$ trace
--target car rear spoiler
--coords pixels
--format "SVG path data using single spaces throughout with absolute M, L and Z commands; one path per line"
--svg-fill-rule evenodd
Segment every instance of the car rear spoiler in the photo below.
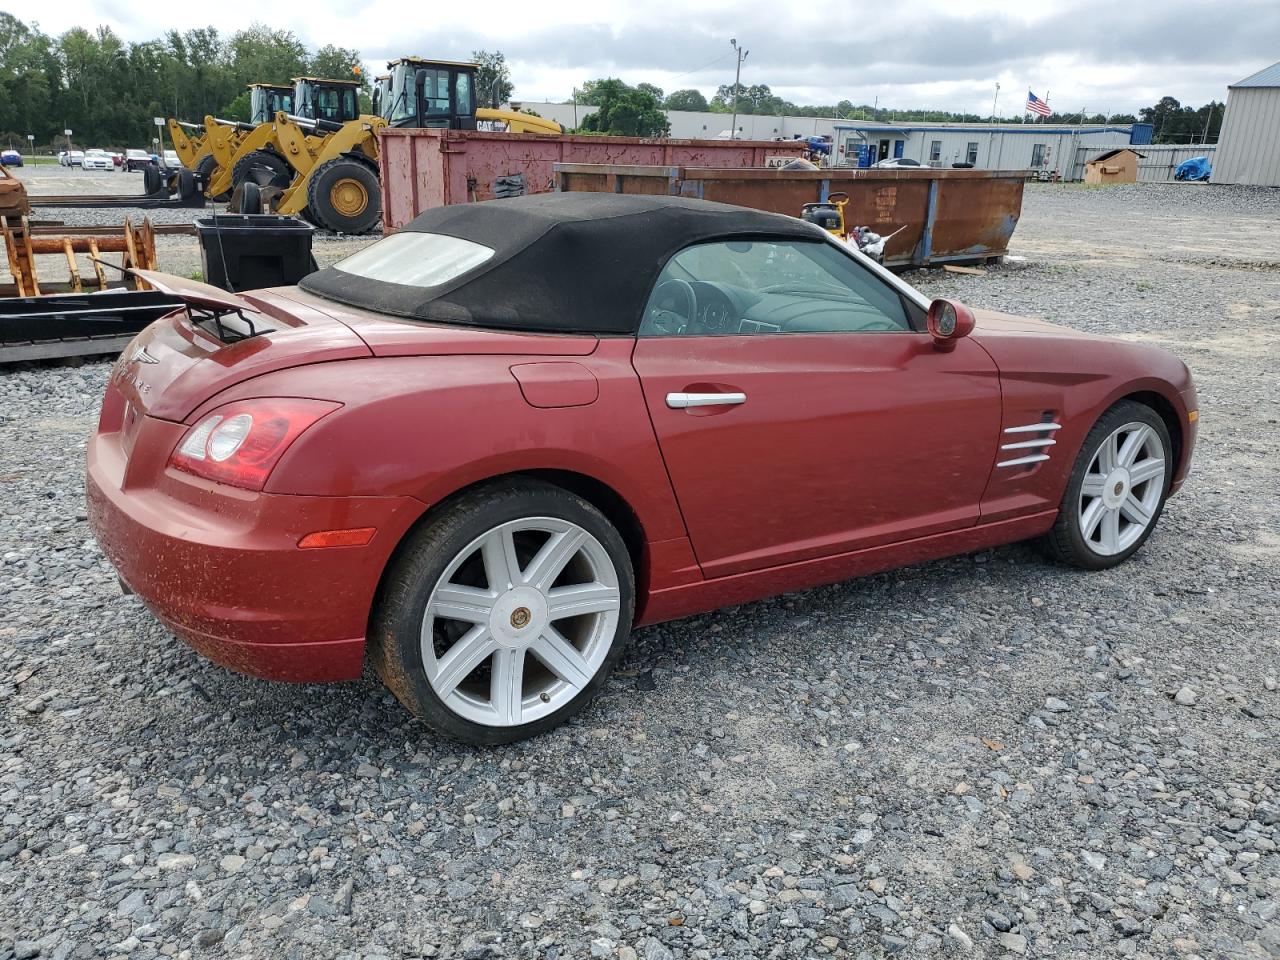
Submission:
M 238 296 L 206 283 L 157 271 L 138 269 L 133 269 L 128 273 L 143 280 L 153 288 L 178 298 L 189 304 L 221 310 L 258 312 L 249 302 Z
M 161 272 L 141 269 L 129 269 L 128 274 L 141 279 L 155 289 L 178 299 L 185 305 L 192 322 L 213 333 L 222 341 L 228 343 L 272 332 L 274 328 L 266 325 L 264 315 L 248 301 L 241 297 L 206 283 Z

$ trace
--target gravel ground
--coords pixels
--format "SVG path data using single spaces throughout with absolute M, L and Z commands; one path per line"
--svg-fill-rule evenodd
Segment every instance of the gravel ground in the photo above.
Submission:
M 1175 186 L 1098 189 L 1031 185 L 1013 248 L 1022 259 L 979 276 L 915 275 L 922 289 L 1169 346 L 1194 368 L 1203 414 L 1194 473 L 1144 550 L 1118 570 L 1091 575 L 1053 565 L 1019 544 L 641 630 L 601 700 L 567 727 L 517 747 L 474 751 L 433 740 L 373 681 L 297 688 L 249 680 L 210 665 L 161 630 L 133 598 L 122 598 L 86 527 L 81 490 L 83 447 L 109 369 L 105 363 L 0 373 L 0 598 L 0 956 L 638 958 L 962 956 L 1259 958 L 1280 956 L 1280 534 L 1277 366 L 1280 362 L 1280 192 Z

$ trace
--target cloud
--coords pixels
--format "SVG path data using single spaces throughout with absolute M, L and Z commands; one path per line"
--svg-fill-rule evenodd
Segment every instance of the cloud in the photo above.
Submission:
M 997 80 L 1006 106 L 1019 102 L 1024 85 L 1049 92 L 1055 106 L 1131 111 L 1167 93 L 1194 104 L 1224 97 L 1226 85 L 1274 61 L 1280 28 L 1280 4 L 1272 0 L 1224 0 L 1210 5 L 1190 0 L 1103 4 L 1084 11 L 1076 2 L 1045 0 L 1028 9 L 990 0 L 971 0 L 962 6 L 940 0 L 905 0 L 889 5 L 820 0 L 788 5 L 705 0 L 695 6 L 679 0 L 566 0 L 531 15 L 527 7 L 499 3 L 486 8 L 481 30 L 471 9 L 433 7 L 416 17 L 400 0 L 367 0 L 354 9 L 346 0 L 275 0 L 266 16 L 255 0 L 225 0 L 217 5 L 179 5 L 166 14 L 166 28 L 188 29 L 210 23 L 228 34 L 259 18 L 292 29 L 313 48 L 330 42 L 360 48 L 370 67 L 378 71 L 386 60 L 409 53 L 444 58 L 465 58 L 475 49 L 502 49 L 512 66 L 518 97 L 568 99 L 575 84 L 609 74 L 674 89 L 693 86 L 708 92 L 732 80 L 733 57 L 727 40 L 734 35 L 752 52 L 744 66 L 743 83 L 767 83 L 779 95 L 800 103 L 871 102 L 907 108 L 930 106 L 986 112 Z M 129 40 L 151 39 L 161 29 L 135 5 L 118 0 L 62 0 L 41 26 L 54 33 L 76 24 L 108 23 Z

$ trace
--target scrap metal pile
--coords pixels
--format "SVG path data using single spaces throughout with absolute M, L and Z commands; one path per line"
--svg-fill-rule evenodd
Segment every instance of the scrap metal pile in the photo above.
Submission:
M 131 271 L 156 268 L 155 229 L 148 217 L 136 226 L 126 217 L 119 228 L 88 227 L 72 228 L 31 221 L 30 202 L 24 184 L 0 167 L 0 230 L 4 243 L 9 282 L 0 284 L 0 299 L 0 309 L 0 363 L 117 352 L 149 322 L 175 306 L 171 299 L 155 293 Z M 55 257 L 66 279 L 41 279 L 38 257 Z M 104 254 L 120 254 L 119 266 L 104 259 Z M 87 256 L 88 269 L 82 272 L 76 255 Z M 110 277 L 104 268 L 120 274 Z

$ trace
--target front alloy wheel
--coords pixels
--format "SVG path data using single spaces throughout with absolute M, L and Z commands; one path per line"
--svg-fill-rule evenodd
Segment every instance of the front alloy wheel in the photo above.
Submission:
M 1171 441 L 1167 425 L 1152 408 L 1132 401 L 1121 401 L 1104 413 L 1086 437 L 1069 478 L 1055 524 L 1043 541 L 1046 551 L 1057 560 L 1095 571 L 1113 566 L 1130 557 L 1148 539 L 1162 512 L 1173 470 Z
M 1118 427 L 1105 438 L 1093 456 L 1081 485 L 1077 514 L 1080 533 L 1086 545 L 1101 556 L 1112 556 L 1123 552 L 1139 540 L 1151 525 L 1163 495 L 1166 468 L 1164 444 L 1151 426 L 1141 422 L 1131 422 Z
M 409 536 L 388 573 L 370 639 L 370 659 L 396 697 L 437 732 L 474 744 L 497 744 L 521 739 L 553 728 L 586 705 L 603 684 L 625 645 L 632 619 L 634 589 L 631 560 L 619 533 L 593 505 L 566 490 L 533 480 L 515 480 L 479 488 L 455 498 Z

